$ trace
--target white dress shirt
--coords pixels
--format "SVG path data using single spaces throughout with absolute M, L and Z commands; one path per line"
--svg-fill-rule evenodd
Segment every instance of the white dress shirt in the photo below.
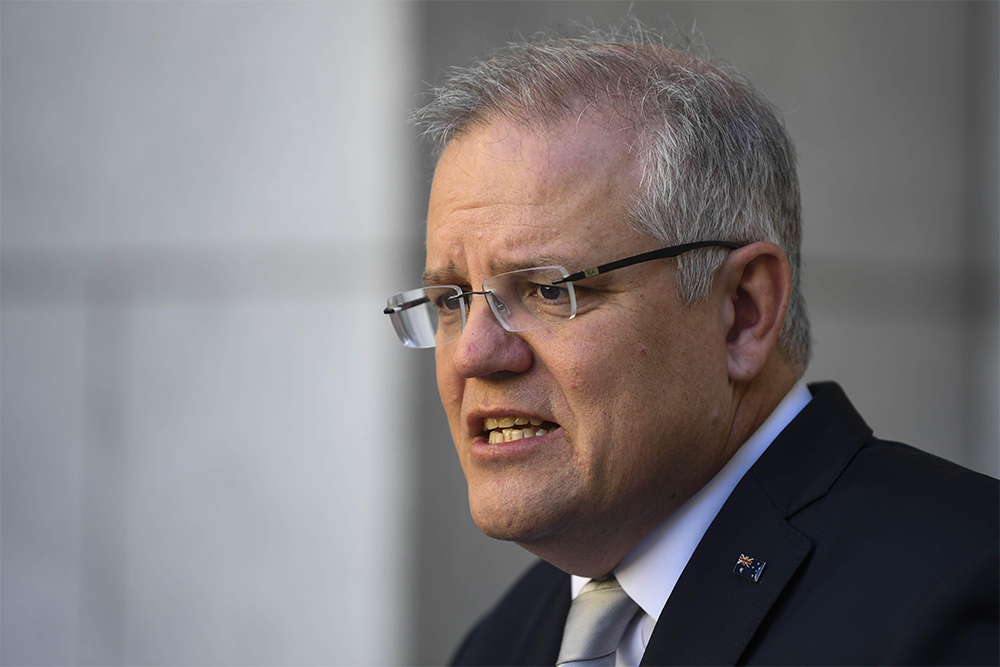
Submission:
M 627 630 L 616 654 L 616 667 L 634 667 L 639 664 L 656 622 L 679 577 L 708 528 L 738 483 L 776 437 L 813 398 L 804 382 L 799 380 L 752 436 L 742 445 L 728 462 L 710 481 L 632 549 L 612 571 L 624 591 L 637 603 L 641 610 Z M 570 584 L 573 599 L 591 579 L 574 575 Z

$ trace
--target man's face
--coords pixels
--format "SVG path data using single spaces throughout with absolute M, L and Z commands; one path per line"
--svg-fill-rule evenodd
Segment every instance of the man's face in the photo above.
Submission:
M 658 260 L 576 283 L 578 313 L 574 319 L 545 328 L 515 333 L 504 331 L 481 296 L 473 296 L 466 327 L 459 341 L 436 348 L 438 387 L 468 486 L 472 517 L 486 534 L 531 546 L 616 531 L 648 532 L 713 475 L 726 434 L 720 433 L 727 387 L 724 334 L 714 297 L 692 307 L 683 306 L 675 294 L 672 260 Z M 449 144 L 436 169 L 429 205 L 427 255 L 428 282 L 479 290 L 484 279 L 515 268 L 559 264 L 573 272 L 659 247 L 659 242 L 631 231 L 624 221 L 637 186 L 638 169 L 627 149 L 629 134 L 575 119 L 547 132 L 502 122 L 470 129 Z M 544 435 L 491 445 L 483 420 L 508 417 L 542 420 L 554 430 Z

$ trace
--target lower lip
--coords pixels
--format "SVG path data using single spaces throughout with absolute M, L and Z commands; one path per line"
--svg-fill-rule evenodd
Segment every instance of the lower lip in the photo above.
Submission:
M 492 461 L 511 461 L 528 457 L 538 448 L 544 446 L 562 435 L 564 429 L 560 427 L 544 435 L 498 443 L 489 443 L 488 436 L 480 435 L 474 438 L 470 447 L 470 453 L 473 459 L 485 462 Z

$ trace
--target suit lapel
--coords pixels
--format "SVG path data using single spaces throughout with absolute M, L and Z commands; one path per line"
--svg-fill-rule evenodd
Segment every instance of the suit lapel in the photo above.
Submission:
M 739 484 L 703 538 L 677 583 L 657 622 L 640 665 L 735 664 L 774 602 L 812 548 L 811 542 L 787 523 L 751 475 L 747 475 Z M 757 582 L 735 575 L 733 570 L 741 554 L 766 563 Z
M 546 611 L 537 618 L 537 624 L 534 629 L 532 642 L 527 646 L 527 651 L 524 657 L 513 664 L 534 665 L 554 665 L 558 656 L 566 620 L 571 602 L 571 587 L 569 575 L 565 575 L 554 589 L 549 603 L 539 606 Z
M 836 383 L 810 385 L 814 400 L 787 426 L 739 483 L 700 542 L 672 592 L 656 624 L 640 665 L 735 664 L 780 594 L 812 549 L 812 541 L 787 522 L 797 511 L 825 495 L 872 432 Z M 732 573 L 741 555 L 766 563 L 756 583 Z

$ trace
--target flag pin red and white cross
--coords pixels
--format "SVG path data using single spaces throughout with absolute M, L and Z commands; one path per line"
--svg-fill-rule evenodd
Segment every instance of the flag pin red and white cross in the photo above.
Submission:
M 766 563 L 764 561 L 747 556 L 741 553 L 734 568 L 733 573 L 752 581 L 757 582 Z

